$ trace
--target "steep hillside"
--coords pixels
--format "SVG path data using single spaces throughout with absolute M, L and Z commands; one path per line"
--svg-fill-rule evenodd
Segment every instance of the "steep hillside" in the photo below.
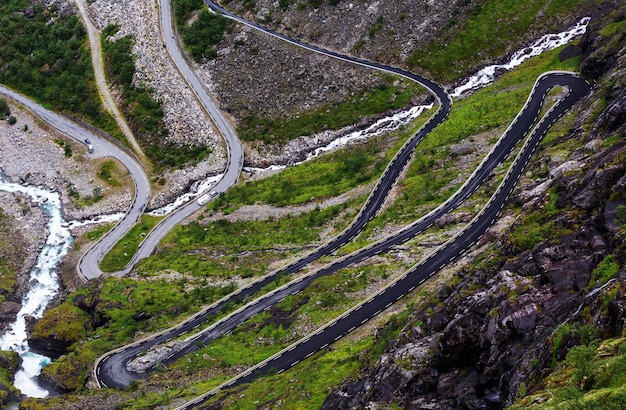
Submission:
M 594 86 L 594 92 L 570 114 L 557 123 L 540 148 L 497 227 L 471 253 L 409 297 L 382 313 L 377 319 L 286 372 L 222 393 L 208 408 L 482 408 L 500 408 L 531 391 L 542 388 L 543 380 L 574 344 L 620 335 L 623 327 L 624 211 L 625 200 L 624 115 L 625 107 L 623 9 L 616 0 L 596 9 L 594 2 L 552 1 L 534 3 L 520 28 L 484 55 L 471 54 L 445 73 L 423 64 L 434 76 L 451 82 L 484 62 L 493 61 L 541 32 L 558 31 L 594 9 L 592 31 L 575 47 L 568 47 L 531 62 L 492 87 L 457 102 L 449 120 L 419 146 L 414 162 L 392 194 L 390 202 L 355 241 L 322 261 L 332 260 L 409 223 L 444 200 L 467 177 L 522 106 L 537 75 L 546 69 L 580 69 Z M 418 238 L 377 257 L 317 281 L 306 290 L 255 317 L 226 336 L 157 371 L 123 392 L 90 389 L 89 369 L 97 355 L 175 323 L 232 290 L 302 254 L 343 229 L 354 216 L 389 159 L 425 117 L 405 128 L 284 172 L 266 180 L 242 183 L 184 226 L 176 228 L 152 257 L 145 259 L 128 278 L 105 277 L 69 295 L 35 327 L 35 336 L 61 347 L 65 354 L 44 370 L 44 379 L 66 394 L 47 399 L 23 401 L 22 408 L 117 408 L 134 409 L 171 407 L 217 385 L 319 327 L 376 290 L 460 229 L 480 207 L 502 174 L 501 167 L 464 207 Z M 235 26 L 217 49 L 218 59 L 208 62 L 219 99 L 239 121 L 253 113 L 269 119 L 322 107 L 327 97 L 337 104 L 350 95 L 378 88 L 410 88 L 407 84 L 328 62 Z M 417 44 L 442 50 L 432 53 L 432 62 L 455 58 L 456 52 L 429 38 L 436 35 L 450 44 L 473 42 L 477 27 L 494 27 L 490 18 L 500 19 L 498 30 L 507 30 L 510 14 L 492 13 L 496 1 L 421 3 L 407 12 L 420 14 L 384 14 L 378 25 L 360 23 L 378 14 L 400 9 L 391 2 L 351 4 L 355 15 L 327 29 L 315 16 L 328 13 L 326 21 L 346 15 L 332 11 L 350 9 L 350 3 L 282 3 L 265 5 L 273 17 L 269 19 L 260 3 L 230 4 L 279 28 L 290 19 L 318 25 L 319 36 L 293 31 L 340 49 L 411 68 L 418 48 L 386 54 L 382 39 L 435 10 Z M 496 11 L 519 12 L 503 1 Z M 308 82 L 317 69 L 322 70 L 319 82 Z M 287 65 L 273 65 L 276 56 L 283 56 Z M 354 89 L 345 88 L 355 76 L 360 80 Z M 422 97 L 416 91 L 406 103 Z M 607 282 L 602 291 L 585 297 Z M 602 330 L 591 333 L 589 323 Z
M 450 83 L 462 78 L 482 65 L 494 62 L 545 33 L 561 31 L 591 11 L 597 2 L 579 1 L 536 1 L 531 5 L 513 1 L 474 0 L 450 1 L 410 1 L 382 0 L 367 2 L 306 0 L 299 1 L 235 0 L 224 3 L 227 7 L 250 19 L 258 21 L 278 31 L 333 50 L 383 63 L 409 68 L 437 80 Z M 201 65 L 222 105 L 234 118 L 243 137 L 249 140 L 261 140 L 268 144 L 285 142 L 262 126 L 269 121 L 276 121 L 282 125 L 288 125 L 299 115 L 308 112 L 333 112 L 337 105 L 383 84 L 391 85 L 370 71 L 294 49 L 294 47 L 236 24 L 225 35 L 224 40 L 215 47 L 216 57 Z M 268 150 L 256 147 L 263 152 Z
M 610 371 L 607 364 L 591 361 L 597 355 L 623 361 L 624 350 L 604 347 L 596 351 L 602 339 L 616 338 L 610 345 L 619 346 L 625 329 L 626 197 L 626 81 L 626 29 L 623 5 L 618 9 L 596 14 L 591 28 L 579 44 L 583 55 L 580 70 L 596 88 L 578 111 L 550 134 L 503 216 L 514 221 L 507 230 L 489 235 L 461 267 L 454 279 L 437 290 L 431 301 L 418 298 L 408 320 L 400 325 L 401 333 L 387 344 L 380 359 L 361 369 L 358 377 L 330 395 L 323 409 L 367 408 L 456 409 L 502 408 L 532 392 L 545 388 L 544 379 L 561 362 L 575 376 L 552 378 L 547 390 L 522 401 L 517 408 L 571 406 L 566 408 L 622 408 L 625 404 L 620 371 Z M 573 51 L 570 47 L 563 50 L 562 56 Z M 606 370 L 594 375 L 604 364 Z

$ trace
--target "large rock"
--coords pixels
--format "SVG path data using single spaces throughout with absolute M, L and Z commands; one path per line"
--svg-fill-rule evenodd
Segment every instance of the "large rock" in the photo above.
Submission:
M 6 327 L 8 324 L 14 322 L 17 314 L 21 308 L 21 304 L 11 301 L 6 301 L 0 305 L 0 325 L 2 325 L 2 328 Z

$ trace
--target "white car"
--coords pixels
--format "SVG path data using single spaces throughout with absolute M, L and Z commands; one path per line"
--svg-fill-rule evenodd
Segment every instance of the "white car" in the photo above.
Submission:
M 217 191 L 212 191 L 208 194 L 206 194 L 197 199 L 197 203 L 200 205 L 204 205 L 206 204 L 212 199 L 218 196 L 219 195 Z

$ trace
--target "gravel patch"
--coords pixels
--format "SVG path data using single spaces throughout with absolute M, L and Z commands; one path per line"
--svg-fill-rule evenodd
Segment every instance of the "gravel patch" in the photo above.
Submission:
M 82 219 L 94 215 L 123 212 L 130 206 L 133 194 L 130 188 L 111 187 L 96 176 L 101 160 L 91 161 L 82 155 L 86 150 L 85 145 L 69 138 L 44 124 L 34 117 L 26 110 L 8 100 L 12 114 L 17 118 L 16 124 L 10 125 L 5 121 L 0 121 L 0 168 L 10 181 L 48 187 L 61 194 L 65 220 Z M 100 190 L 104 198 L 92 205 L 77 208 L 69 194 L 70 188 L 77 192 L 80 197 L 88 197 L 94 195 L 95 190 Z M 72 157 L 65 157 L 64 150 L 55 140 L 69 144 L 72 150 Z

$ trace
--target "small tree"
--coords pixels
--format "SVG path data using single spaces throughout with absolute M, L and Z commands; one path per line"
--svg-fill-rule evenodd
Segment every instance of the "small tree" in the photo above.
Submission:
M 14 125 L 17 121 L 16 117 L 12 115 L 10 115 L 8 119 L 8 122 L 10 125 Z
M 595 342 L 588 345 L 581 345 L 571 348 L 566 355 L 566 363 L 574 368 L 573 373 L 572 373 L 574 385 L 583 391 L 587 391 L 592 387 L 595 380 L 595 375 L 597 366 L 594 360 L 596 348 Z
M 6 117 L 11 114 L 10 109 L 6 101 L 5 100 L 0 98 L 0 116 L 2 116 L 2 118 L 6 118 Z

